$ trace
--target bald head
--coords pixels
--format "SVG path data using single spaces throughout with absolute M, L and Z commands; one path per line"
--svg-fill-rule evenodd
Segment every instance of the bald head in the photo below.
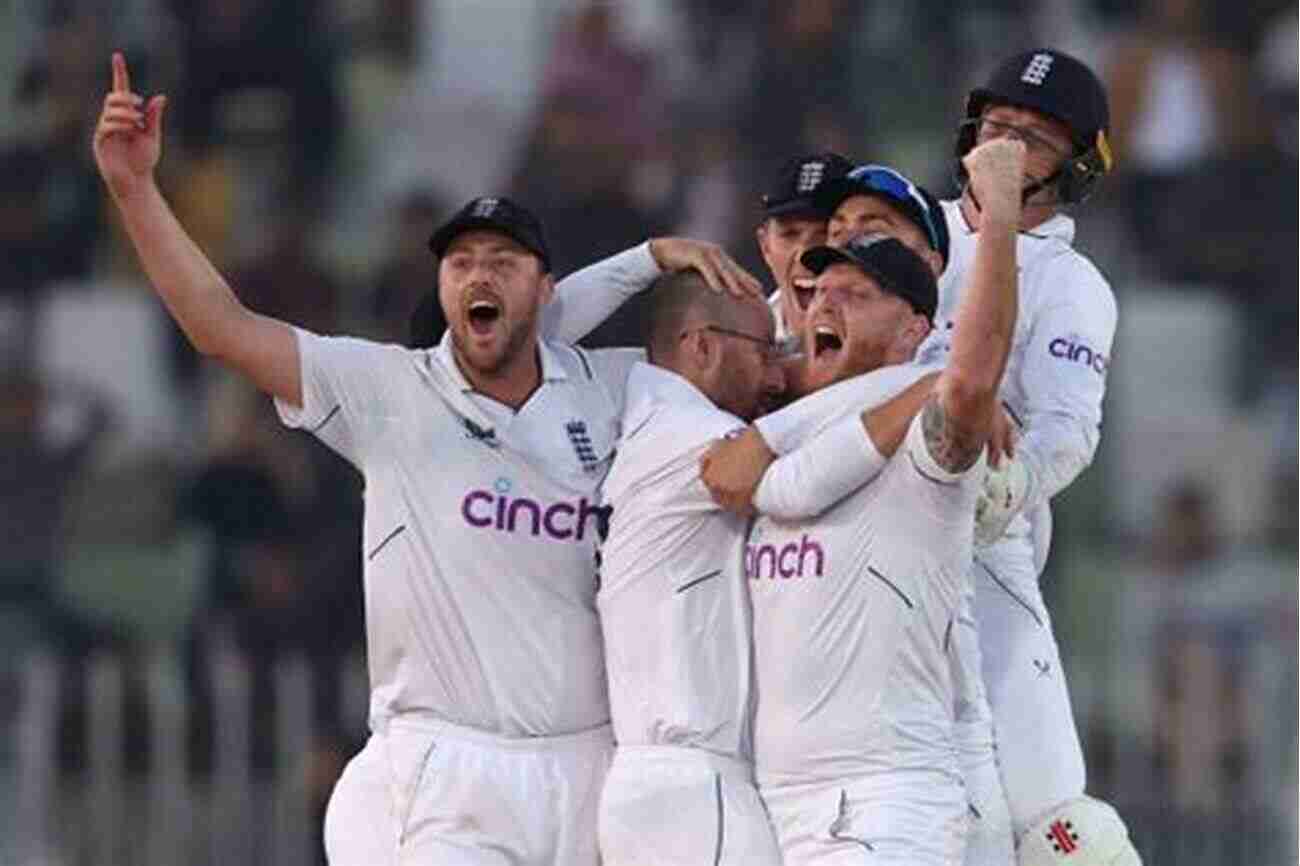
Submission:
M 755 322 L 771 315 L 760 301 L 743 301 L 710 289 L 701 275 L 692 269 L 663 274 L 655 280 L 647 294 L 650 300 L 645 343 L 651 363 L 672 368 L 679 349 L 683 332 L 691 328 L 710 325 L 748 332 L 763 333 L 755 330 Z
M 650 300 L 647 325 L 646 345 L 650 361 L 687 379 L 719 407 L 743 419 L 753 419 L 784 387 L 784 375 L 772 352 L 774 321 L 770 310 L 759 297 L 740 299 L 711 290 L 695 271 L 681 271 L 660 276 L 647 294 Z

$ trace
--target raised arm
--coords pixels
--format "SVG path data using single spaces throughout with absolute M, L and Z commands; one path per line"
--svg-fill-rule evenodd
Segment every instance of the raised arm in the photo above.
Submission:
M 127 234 L 152 285 L 195 349 L 245 375 L 260 389 L 295 407 L 302 404 L 301 376 L 296 336 L 288 325 L 245 308 L 220 273 L 182 227 L 156 185 L 154 171 L 160 157 L 162 120 L 167 98 L 157 94 L 146 102 L 131 90 L 126 60 L 117 52 L 112 58 L 113 89 L 107 94 L 93 140 L 94 155 L 101 174 L 118 209 Z
M 1018 309 L 1018 282 L 1016 248 L 1024 170 L 1024 144 L 1017 139 L 998 138 L 979 145 L 964 157 L 973 193 L 982 210 L 975 259 L 955 322 L 953 341 L 948 363 L 936 382 L 934 392 L 922 411 L 922 422 L 927 451 L 939 467 L 951 473 L 963 472 L 977 462 L 989 437 L 998 403 L 998 391 L 1009 355 Z
M 736 262 L 718 244 L 678 237 L 662 237 L 653 239 L 574 272 L 557 283 L 554 299 L 543 311 L 542 331 L 545 336 L 563 342 L 576 342 L 597 328 L 631 298 L 648 288 L 662 273 L 688 269 L 698 271 L 712 290 L 742 297 L 747 295 L 762 296 L 762 287 L 758 280 Z

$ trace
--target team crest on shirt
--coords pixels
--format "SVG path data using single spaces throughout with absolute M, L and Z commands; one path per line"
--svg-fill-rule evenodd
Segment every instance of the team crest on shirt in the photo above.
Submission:
M 599 459 L 596 454 L 585 422 L 581 420 L 575 419 L 566 423 L 565 428 L 576 455 L 584 470 L 589 473 L 595 472 L 599 467 Z

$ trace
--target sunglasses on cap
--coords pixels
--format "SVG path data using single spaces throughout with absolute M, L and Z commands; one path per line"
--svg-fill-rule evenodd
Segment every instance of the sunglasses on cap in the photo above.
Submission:
M 940 250 L 941 246 L 938 233 L 928 203 L 915 184 L 894 169 L 884 166 L 871 164 L 856 167 L 846 175 L 846 179 L 896 201 L 903 205 L 915 208 L 923 222 L 923 226 L 932 249 Z

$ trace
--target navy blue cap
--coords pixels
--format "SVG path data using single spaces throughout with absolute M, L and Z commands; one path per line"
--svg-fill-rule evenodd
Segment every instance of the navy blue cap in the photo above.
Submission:
M 817 276 L 833 265 L 843 263 L 852 264 L 877 281 L 881 288 L 907 301 L 917 313 L 932 320 L 937 308 L 937 283 L 931 270 L 919 256 L 899 240 L 883 234 L 864 234 L 852 238 L 842 247 L 819 246 L 802 253 L 801 262 Z
M 521 205 L 505 197 L 479 197 L 470 201 L 449 220 L 434 232 L 429 241 L 429 247 L 436 256 L 442 258 L 453 240 L 462 233 L 474 230 L 493 230 L 507 235 L 541 259 L 544 272 L 550 272 L 550 257 L 541 222 L 535 215 Z
M 793 158 L 781 167 L 774 185 L 762 196 L 761 203 L 766 217 L 796 214 L 808 214 L 823 218 L 830 215 L 817 204 L 816 193 L 823 184 L 842 177 L 852 169 L 853 165 L 848 159 L 832 151 Z

